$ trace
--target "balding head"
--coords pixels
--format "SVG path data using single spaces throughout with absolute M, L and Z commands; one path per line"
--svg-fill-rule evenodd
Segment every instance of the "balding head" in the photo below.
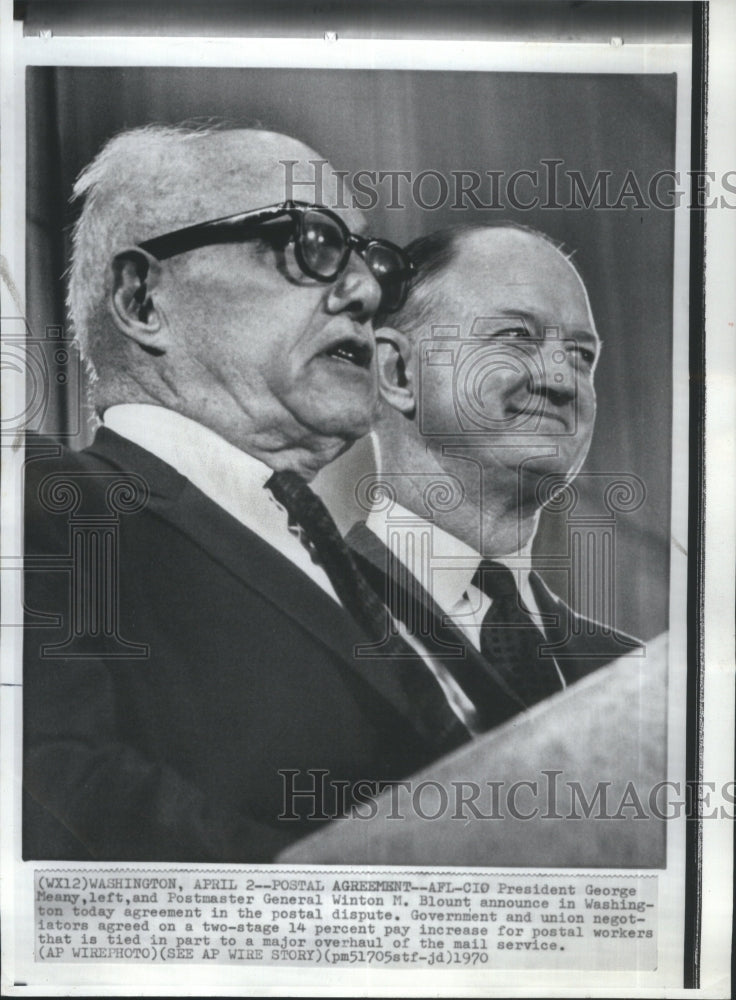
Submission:
M 578 273 L 562 246 L 542 232 L 510 222 L 504 222 L 452 227 L 418 238 L 405 248 L 416 269 L 409 297 L 401 310 L 390 316 L 377 315 L 376 325 L 381 326 L 384 320 L 411 336 L 428 324 L 438 323 L 437 312 L 467 305 L 474 312 L 473 297 L 479 308 L 486 304 L 490 284 L 507 283 L 510 277 L 509 264 L 534 269 L 540 260 L 559 271 Z M 453 290 L 453 279 L 457 274 L 463 278 L 460 288 Z M 448 295 L 459 295 L 459 303 L 453 298 L 448 303 Z
M 536 476 L 548 472 L 572 475 L 578 470 L 588 450 L 595 416 L 594 370 L 600 345 L 583 281 L 565 253 L 545 235 L 523 227 L 505 225 L 458 227 L 416 241 L 406 248 L 419 273 L 404 308 L 378 329 L 381 390 L 386 404 L 379 428 L 383 453 L 399 453 L 404 464 L 410 452 L 444 464 L 447 443 L 472 434 L 476 457 L 494 476 L 499 490 L 516 490 L 522 468 L 532 493 Z

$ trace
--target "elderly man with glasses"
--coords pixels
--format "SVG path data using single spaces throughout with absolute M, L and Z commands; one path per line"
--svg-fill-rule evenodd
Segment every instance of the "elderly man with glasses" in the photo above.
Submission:
M 313 159 L 314 152 L 289 137 L 256 130 L 192 130 L 151 126 L 114 137 L 78 178 L 74 195 L 84 203 L 74 232 L 69 284 L 69 314 L 90 374 L 90 395 L 102 423 L 91 446 L 77 453 L 46 439 L 29 439 L 26 450 L 26 609 L 24 695 L 24 857 L 260 862 L 349 805 L 354 781 L 390 780 L 412 772 L 459 743 L 456 720 L 431 672 L 399 642 L 372 656 L 359 653 L 383 634 L 382 609 L 355 568 L 328 515 L 305 483 L 371 427 L 378 398 L 372 317 L 402 305 L 412 267 L 398 247 L 364 235 L 359 212 L 284 201 L 280 159 Z

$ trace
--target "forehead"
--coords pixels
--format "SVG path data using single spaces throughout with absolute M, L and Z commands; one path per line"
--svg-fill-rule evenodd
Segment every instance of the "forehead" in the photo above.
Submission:
M 461 240 L 455 256 L 446 273 L 449 290 L 456 301 L 475 315 L 511 314 L 516 310 L 534 315 L 542 323 L 572 326 L 593 331 L 594 323 L 586 290 L 576 270 L 560 251 L 538 235 L 515 230 L 490 229 L 470 234 Z
M 320 190 L 314 184 L 307 186 L 295 184 L 291 191 L 288 178 L 313 180 L 317 170 L 326 205 L 338 213 L 351 229 L 364 229 L 362 214 L 354 209 L 341 209 L 339 205 L 351 203 L 343 193 L 344 181 L 324 158 L 301 142 L 280 134 L 245 130 L 233 130 L 171 143 L 164 149 L 143 150 L 138 166 L 146 177 L 153 216 L 158 216 L 158 227 L 182 226 L 283 202 L 288 199 L 314 201 Z

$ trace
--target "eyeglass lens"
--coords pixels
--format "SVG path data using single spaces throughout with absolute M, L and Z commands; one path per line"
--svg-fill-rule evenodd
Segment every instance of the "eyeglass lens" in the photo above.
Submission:
M 338 224 L 319 212 L 305 212 L 302 221 L 300 239 L 301 249 L 305 262 L 319 276 L 329 278 L 336 276 L 344 262 L 347 249 L 344 234 Z
M 365 262 L 380 284 L 383 292 L 383 300 L 382 305 L 384 309 L 391 310 L 399 306 L 403 298 L 405 283 L 400 274 L 402 270 L 404 263 L 392 248 L 379 244 L 372 244 L 367 249 L 364 256 Z
M 308 211 L 303 215 L 299 240 L 301 252 L 305 263 L 315 274 L 328 279 L 336 276 L 345 264 L 348 254 L 344 231 L 339 224 L 320 212 Z M 366 264 L 381 286 L 383 294 L 383 308 L 392 309 L 399 305 L 403 296 L 404 282 L 398 275 L 405 263 L 393 249 L 378 242 L 370 244 L 362 254 Z

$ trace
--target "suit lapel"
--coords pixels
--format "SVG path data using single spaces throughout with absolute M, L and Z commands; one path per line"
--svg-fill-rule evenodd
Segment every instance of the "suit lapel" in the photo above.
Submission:
M 497 725 L 526 708 L 525 704 L 457 626 L 453 623 L 416 578 L 412 577 L 409 590 L 401 583 L 408 573 L 375 534 L 363 523 L 355 525 L 345 538 L 356 554 L 361 568 L 384 600 L 389 593 L 389 606 L 394 616 L 403 620 L 407 612 L 412 622 L 423 621 L 431 623 L 431 628 L 422 632 L 419 637 L 433 657 L 441 662 L 466 690 L 476 687 L 475 678 L 486 678 L 482 705 L 476 705 L 482 710 L 488 727 Z M 387 589 L 386 580 L 391 580 L 393 586 Z
M 549 589 L 538 573 L 532 571 L 530 580 L 540 612 L 552 622 L 544 626 L 549 643 L 544 652 L 554 656 L 567 682 L 572 683 L 617 658 L 641 648 L 641 643 L 632 637 L 594 620 L 585 618 L 577 613 Z
M 378 537 L 362 522 L 352 528 L 346 539 L 361 560 L 361 566 L 376 587 L 380 586 L 382 595 L 387 593 L 385 582 L 388 575 L 393 577 L 396 612 L 401 605 L 422 604 L 422 613 L 430 616 L 433 623 L 433 635 L 437 641 L 428 643 L 432 655 L 439 659 L 452 671 L 458 647 L 462 647 L 468 669 L 482 672 L 489 676 L 498 690 L 498 711 L 508 716 L 526 707 L 489 662 L 480 654 L 459 629 L 447 621 L 447 616 L 418 582 L 413 586 L 411 595 L 401 592 L 396 572 L 391 572 L 392 556 Z M 580 616 L 548 588 L 537 572 L 531 572 L 531 583 L 539 609 L 545 620 L 545 631 L 550 644 L 543 650 L 556 659 L 567 683 L 572 683 L 616 658 L 641 648 L 641 644 L 630 636 Z M 414 621 L 420 613 L 415 606 Z
M 151 492 L 146 510 L 171 524 L 247 586 L 260 594 L 326 647 L 397 711 L 424 743 L 445 750 L 459 744 L 458 721 L 443 699 L 431 703 L 433 710 L 419 714 L 402 680 L 404 671 L 427 668 L 415 661 L 399 662 L 385 658 L 355 656 L 356 647 L 367 645 L 366 637 L 347 612 L 289 560 L 207 497 L 174 469 L 147 451 L 103 427 L 98 432 L 94 442 L 86 451 L 123 470 L 137 472 L 143 476 Z

